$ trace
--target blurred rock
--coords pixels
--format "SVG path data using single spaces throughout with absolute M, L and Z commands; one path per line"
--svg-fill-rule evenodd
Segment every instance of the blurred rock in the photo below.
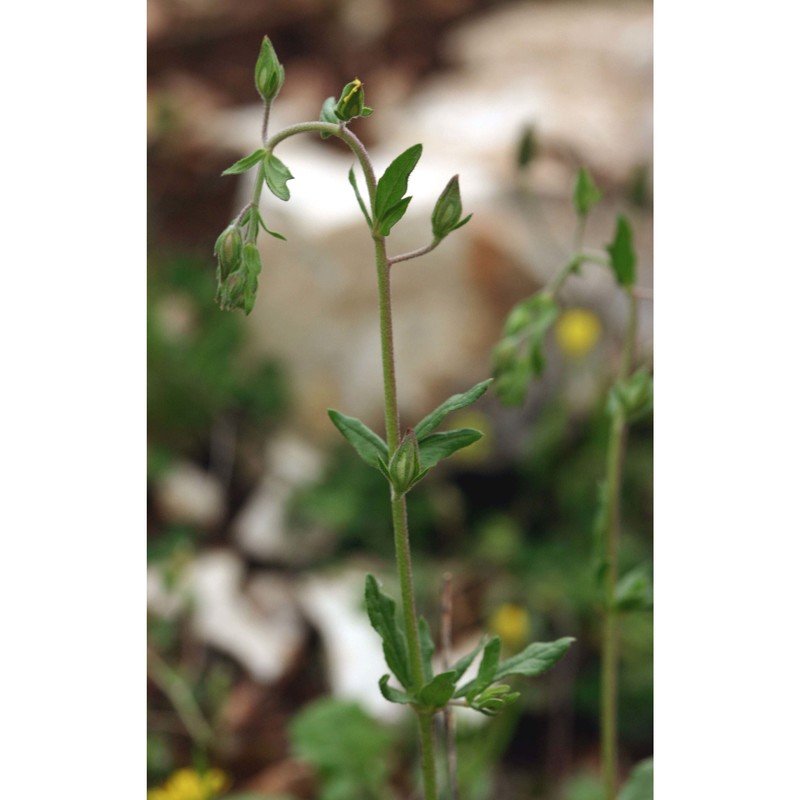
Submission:
M 320 452 L 290 432 L 283 432 L 268 442 L 264 477 L 233 522 L 232 529 L 235 540 L 243 552 L 260 560 L 294 565 L 306 563 L 308 559 L 317 557 L 324 551 L 328 536 L 327 531 L 317 530 L 301 532 L 287 530 L 286 518 L 287 505 L 294 491 L 321 478 L 324 462 Z
M 180 461 L 169 468 L 155 483 L 155 500 L 160 513 L 166 522 L 185 524 L 207 529 L 220 523 L 225 512 L 225 490 L 216 478 L 188 461 Z
M 280 678 L 295 660 L 305 639 L 305 627 L 295 605 L 290 581 L 271 575 L 263 575 L 253 579 L 244 592 L 244 563 L 231 551 L 212 551 L 197 558 L 192 567 L 189 579 L 192 599 L 192 627 L 199 640 L 228 653 L 260 681 L 271 682 Z

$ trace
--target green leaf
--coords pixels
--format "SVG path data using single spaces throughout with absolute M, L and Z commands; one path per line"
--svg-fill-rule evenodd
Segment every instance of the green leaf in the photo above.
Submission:
M 336 105 L 336 98 L 330 95 L 323 103 L 320 115 L 320 121 L 332 124 L 339 124 L 339 120 L 335 113 L 334 109 Z M 320 133 L 321 139 L 326 139 L 333 135 L 332 134 L 324 131 Z
M 456 673 L 456 679 L 460 680 L 471 664 L 477 655 L 483 648 L 485 644 L 485 640 L 482 638 L 475 648 L 457 661 L 453 668 Z
M 267 227 L 260 212 L 256 211 L 258 225 L 267 233 L 272 236 L 281 240 L 286 241 L 286 237 L 278 232 L 272 230 Z
M 596 203 L 602 198 L 602 194 L 594 183 L 592 178 L 588 171 L 582 167 L 578 173 L 573 193 L 573 202 L 575 210 L 580 216 L 585 217 Z
M 384 217 L 388 211 L 399 203 L 406 193 L 409 176 L 418 162 L 422 152 L 422 144 L 416 144 L 405 151 L 392 162 L 378 182 L 377 186 L 375 204 L 375 216 L 378 221 L 383 221 Z
M 372 221 L 366 206 L 358 188 L 353 167 L 351 167 L 348 174 L 348 179 L 353 189 L 360 207 L 369 227 L 372 228 Z
M 451 670 L 437 675 L 424 686 L 422 688 L 417 695 L 417 699 L 420 705 L 430 709 L 436 709 L 443 708 L 453 696 L 455 691 L 456 675 L 455 670 Z
M 576 640 L 572 637 L 564 637 L 554 642 L 542 643 L 532 643 L 521 652 L 498 665 L 494 678 L 499 680 L 506 676 L 515 674 L 533 677 L 542 674 L 552 667 L 566 652 L 571 644 Z
M 263 160 L 265 180 L 268 187 L 273 194 L 281 200 L 288 201 L 290 197 L 290 193 L 287 184 L 288 180 L 293 179 L 293 176 L 287 167 L 274 154 L 270 153 Z
M 639 763 L 632 771 L 628 780 L 624 785 L 619 795 L 618 800 L 653 800 L 654 794 L 654 760 L 650 758 Z
M 647 564 L 641 564 L 631 570 L 619 580 L 615 590 L 615 598 L 614 607 L 619 611 L 648 611 L 653 609 L 653 600 L 652 585 Z
M 371 466 L 386 474 L 386 463 L 388 459 L 388 449 L 386 443 L 374 432 L 358 419 L 346 416 L 335 410 L 329 409 L 328 414 L 332 422 L 344 437 L 354 448 L 360 457 Z
M 483 432 L 473 429 L 464 428 L 430 434 L 419 441 L 420 459 L 420 465 L 423 470 L 428 470 L 434 466 L 440 461 L 457 451 L 467 447 L 482 438 Z
M 461 409 L 473 403 L 485 393 L 493 379 L 488 379 L 477 384 L 466 392 L 453 395 L 445 401 L 416 425 L 414 431 L 419 440 L 437 428 L 448 414 Z
M 616 382 L 611 388 L 608 399 L 608 413 L 613 416 L 617 413 L 622 413 L 628 422 L 636 421 L 651 412 L 653 407 L 653 383 L 652 376 L 647 368 L 641 368 L 625 379 Z
M 379 681 L 379 688 L 384 698 L 390 702 L 401 704 L 409 704 L 414 702 L 414 699 L 407 693 L 389 686 L 388 682 L 391 676 L 386 673 Z
M 257 150 L 236 162 L 230 167 L 223 171 L 222 176 L 226 175 L 239 174 L 247 171 L 261 161 L 266 152 L 263 148 Z
M 606 248 L 611 260 L 611 265 L 620 286 L 626 287 L 634 285 L 636 278 L 636 256 L 633 246 L 633 237 L 630 223 L 624 215 L 618 215 L 614 239 Z
M 537 157 L 539 148 L 536 139 L 533 127 L 527 124 L 524 129 L 517 148 L 517 156 L 516 160 L 518 168 L 522 171 Z
M 389 209 L 380 220 L 379 227 L 379 232 L 384 236 L 388 236 L 393 226 L 403 217 L 412 198 L 411 196 L 403 199 Z
M 478 695 L 491 684 L 494 679 L 498 665 L 501 646 L 501 639 L 497 636 L 493 636 L 486 645 L 483 654 L 477 677 L 460 688 L 457 693 L 456 697 L 468 696 L 472 698 Z
M 388 666 L 404 688 L 410 689 L 413 685 L 405 636 L 397 623 L 395 612 L 395 602 L 380 591 L 376 578 L 370 574 L 366 578 L 365 600 L 370 623 L 382 638 L 384 655 Z
M 423 664 L 423 669 L 424 679 L 428 682 L 432 680 L 433 676 L 432 658 L 435 651 L 435 645 L 432 638 L 428 624 L 424 617 L 420 617 L 418 624 L 421 652 Z

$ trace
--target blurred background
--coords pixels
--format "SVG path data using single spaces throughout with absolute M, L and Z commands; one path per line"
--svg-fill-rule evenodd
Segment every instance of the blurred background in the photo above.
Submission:
M 261 214 L 288 242 L 261 236 L 263 268 L 256 308 L 249 317 L 216 308 L 213 242 L 249 197 L 249 176 L 219 177 L 222 170 L 260 145 L 261 107 L 252 79 L 261 39 L 268 34 L 287 72 L 271 116 L 270 129 L 317 117 L 323 100 L 358 75 L 375 114 L 352 124 L 381 172 L 398 153 L 421 141 L 424 153 L 410 181 L 411 209 L 388 239 L 394 255 L 430 242 L 430 209 L 449 178 L 458 172 L 465 212 L 475 217 L 427 257 L 399 265 L 392 271 L 402 424 L 411 425 L 446 398 L 491 375 L 491 355 L 509 308 L 538 289 L 569 260 L 576 224 L 570 196 L 578 167 L 587 166 L 605 197 L 588 219 L 587 246 L 600 249 L 611 240 L 617 212 L 633 221 L 640 288 L 652 288 L 652 5 L 648 2 L 421 0 L 148 0 L 148 783 L 158 800 L 186 800 L 246 792 L 254 798 L 408 798 L 414 794 L 415 734 L 409 716 L 380 697 L 383 655 L 361 605 L 364 575 L 371 570 L 396 597 L 387 491 L 382 478 L 358 459 L 328 422 L 329 406 L 382 429 L 382 390 L 372 245 L 346 177 L 353 158 L 341 143 L 307 135 L 283 143 L 278 154 L 295 175 L 288 204 L 265 196 Z M 455 656 L 472 648 L 484 630 L 501 636 L 507 656 L 531 641 L 574 635 L 578 642 L 549 675 L 514 685 L 523 695 L 514 710 L 496 719 L 457 716 L 462 800 L 592 800 L 599 797 L 599 621 L 592 532 L 608 434 L 604 398 L 618 362 L 626 308 L 607 270 L 588 266 L 563 287 L 563 314 L 547 344 L 548 368 L 519 408 L 505 408 L 491 392 L 452 422 L 484 430 L 484 440 L 447 460 L 408 497 L 419 607 L 438 638 L 443 574 L 453 574 Z M 625 614 L 621 626 L 620 733 L 622 774 L 652 752 L 652 612 Z M 652 419 L 648 416 L 630 429 L 623 483 L 621 571 L 652 562 Z M 652 308 L 640 303 L 639 359 L 652 359 Z M 530 160 L 520 163 L 520 141 L 531 131 Z

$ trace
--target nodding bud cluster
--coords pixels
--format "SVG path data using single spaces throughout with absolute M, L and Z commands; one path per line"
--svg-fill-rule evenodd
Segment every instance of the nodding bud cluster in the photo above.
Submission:
M 254 242 L 243 243 L 241 229 L 235 224 L 228 227 L 217 240 L 215 247 L 215 254 L 218 260 L 216 301 L 222 310 L 242 309 L 248 314 L 253 310 L 258 284 L 258 276 L 261 270 L 261 259 L 257 247 Z
M 457 174 L 448 183 L 438 199 L 432 213 L 432 227 L 434 239 L 439 241 L 458 228 L 466 224 L 471 219 L 472 214 L 461 220 L 462 206 L 458 176 Z
M 356 117 L 366 117 L 373 113 L 373 109 L 365 105 L 364 84 L 356 77 L 354 80 L 346 84 L 343 89 L 339 100 L 334 107 L 333 111 L 337 119 L 346 122 Z
M 472 708 L 488 716 L 493 716 L 497 714 L 520 697 L 520 692 L 511 692 L 508 685 L 501 684 L 488 687 L 476 696 L 468 698 L 469 704 Z
M 420 450 L 414 429 L 408 429 L 390 460 L 388 466 L 388 471 L 394 491 L 400 496 L 406 493 L 424 474 L 420 465 Z
M 279 62 L 274 49 L 268 37 L 264 36 L 255 70 L 255 84 L 258 91 L 265 103 L 271 103 L 279 92 L 284 82 L 285 74 L 284 68 Z

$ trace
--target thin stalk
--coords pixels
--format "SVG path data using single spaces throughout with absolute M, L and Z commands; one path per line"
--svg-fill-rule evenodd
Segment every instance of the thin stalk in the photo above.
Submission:
M 441 239 L 433 241 L 428 245 L 403 254 L 391 257 L 388 260 L 389 265 L 392 266 L 397 263 L 419 257 L 428 253 L 435 249 L 441 241 Z
M 617 406 L 612 418 L 607 461 L 606 482 L 608 497 L 608 516 L 604 539 L 606 570 L 605 576 L 601 674 L 601 753 L 605 800 L 614 800 L 617 791 L 618 733 L 618 670 L 619 648 L 618 616 L 615 606 L 615 597 L 619 574 L 619 547 L 621 504 L 621 482 L 627 427 L 623 408 Z M 630 374 L 635 356 L 637 317 L 636 295 L 632 287 L 626 287 L 629 304 L 629 311 L 622 357 L 618 379 L 623 380 Z

